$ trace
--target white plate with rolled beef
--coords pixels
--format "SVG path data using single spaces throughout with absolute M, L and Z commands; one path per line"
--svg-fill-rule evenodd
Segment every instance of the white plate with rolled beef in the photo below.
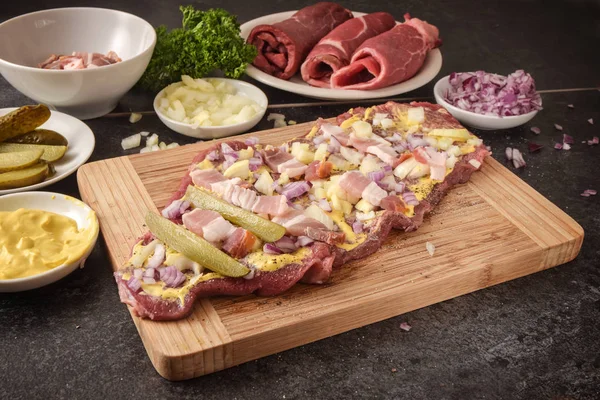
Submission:
M 241 26 L 241 36 L 246 39 L 252 36 L 251 41 L 260 51 L 253 65 L 248 65 L 247 74 L 258 81 L 276 88 L 309 97 L 330 100 L 356 100 L 391 97 L 417 89 L 432 81 L 440 71 L 442 64 L 442 56 L 438 46 L 441 42 L 438 37 L 437 28 L 407 14 L 405 24 L 392 20 L 392 29 L 384 26 L 392 17 L 386 13 L 369 14 L 352 11 L 353 18 L 342 14 L 346 10 L 338 10 L 338 21 L 328 21 L 334 28 L 324 37 L 320 38 L 317 44 L 308 44 L 309 49 L 298 57 L 296 49 L 307 48 L 298 37 L 283 38 L 282 42 L 294 42 L 288 48 L 277 40 L 288 34 L 271 25 L 288 20 L 296 13 L 296 20 L 291 24 L 329 23 L 322 18 L 312 18 L 308 7 L 299 12 L 293 11 L 272 14 L 249 21 Z M 344 54 L 341 38 L 354 30 L 374 32 L 349 54 Z M 412 66 L 392 72 L 390 67 L 408 62 Z M 413 52 L 422 54 L 418 59 L 406 60 Z M 411 34 L 417 36 L 416 44 L 409 40 Z M 324 10 L 311 10 L 318 15 L 324 15 Z M 297 15 L 306 10 L 305 21 Z M 402 47 L 390 44 L 405 43 Z M 417 29 L 406 29 L 407 24 Z M 340 61 L 336 57 L 349 58 Z M 404 51 L 404 60 L 399 58 Z

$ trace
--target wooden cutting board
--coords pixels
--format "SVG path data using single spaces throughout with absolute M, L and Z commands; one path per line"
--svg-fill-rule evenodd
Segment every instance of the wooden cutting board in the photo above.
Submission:
M 583 230 L 574 220 L 495 160 L 488 156 L 479 172 L 474 173 L 470 182 L 453 189 L 416 233 L 393 232 L 376 255 L 347 264 L 334 272 L 330 281 L 322 286 L 299 284 L 280 296 L 265 298 L 253 296 L 211 298 L 198 301 L 191 316 L 177 322 L 155 322 L 132 317 L 157 373 L 170 380 L 182 380 L 203 375 L 337 334 L 503 282 L 568 262 L 577 256 L 583 241 Z M 194 155 L 215 142 L 204 142 L 165 151 L 116 158 L 86 164 L 79 169 L 78 182 L 82 198 L 97 212 L 114 270 L 128 259 L 131 247 L 144 232 L 144 216 L 147 210 L 162 209 L 177 188 Z M 310 128 L 309 123 L 251 134 L 260 137 L 262 143 L 279 144 L 285 140 L 305 134 Z M 426 242 L 434 243 L 436 250 L 432 257 L 426 250 Z

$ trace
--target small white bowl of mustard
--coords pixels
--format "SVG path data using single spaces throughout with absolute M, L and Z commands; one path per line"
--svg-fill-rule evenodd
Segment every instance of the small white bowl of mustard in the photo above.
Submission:
M 98 237 L 99 227 L 95 212 L 83 202 L 72 197 L 57 193 L 45 192 L 23 192 L 0 197 L 0 292 L 16 292 L 38 288 L 58 281 L 83 265 L 93 249 Z

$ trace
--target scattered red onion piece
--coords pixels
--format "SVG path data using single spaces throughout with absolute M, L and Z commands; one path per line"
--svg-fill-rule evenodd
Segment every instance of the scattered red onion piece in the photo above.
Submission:
M 585 197 L 589 197 L 592 195 L 588 194 L 590 193 L 584 192 L 580 194 L 580 196 Z
M 567 107 L 571 109 L 574 109 L 575 108 L 573 104 L 568 104 Z
M 403 321 L 400 325 L 400 329 L 407 332 L 411 330 L 413 328 L 408 323 L 404 322 Z
M 330 212 L 332 211 L 332 209 L 329 203 L 326 199 L 320 199 L 318 203 L 318 205 L 321 209 L 325 211 Z
M 563 147 L 564 146 L 560 143 L 555 143 L 554 148 L 558 150 L 561 150 Z
M 299 236 L 295 244 L 299 247 L 304 247 L 314 243 L 314 240 L 311 238 L 307 236 Z
M 511 161 L 512 159 L 512 149 L 511 147 L 507 147 L 505 150 L 505 155 L 508 161 Z
M 538 151 L 542 149 L 543 147 L 544 146 L 533 142 L 529 142 L 528 145 L 528 149 L 530 153 L 533 153 Z
M 283 254 L 283 251 L 276 246 L 271 243 L 266 243 L 263 247 L 263 252 L 267 254 Z
M 539 135 L 541 133 L 541 129 L 538 127 L 531 127 L 530 129 L 534 134 Z
M 557 130 L 562 131 L 563 129 L 564 128 L 560 125 L 555 123 L 554 126 Z
M 563 143 L 572 144 L 574 143 L 574 141 L 573 137 L 567 134 L 563 134 Z
M 219 159 L 219 155 L 217 150 L 212 150 L 214 151 L 209 152 L 206 157 L 209 161 L 216 161 Z
M 361 221 L 357 220 L 352 224 L 353 233 L 359 234 L 363 232 L 363 224 Z
M 591 118 L 587 120 L 588 123 L 593 125 L 594 123 L 593 119 Z
M 563 147 L 562 149 L 566 151 L 570 150 L 571 148 L 571 146 L 567 143 L 563 143 Z
M 289 200 L 300 196 L 309 191 L 311 187 L 311 183 L 304 181 L 300 181 L 296 182 L 292 182 L 285 185 L 281 193 Z
M 255 145 L 259 143 L 259 138 L 254 136 L 253 136 L 245 139 L 244 143 L 249 146 L 251 146 Z
M 597 191 L 593 189 L 587 189 L 583 192 L 589 193 L 591 195 L 596 195 L 597 193 Z
M 512 157 L 513 166 L 517 169 L 521 168 L 526 166 L 526 163 L 523 157 L 521 152 L 517 149 L 513 148 Z
M 135 276 L 131 276 L 129 280 L 127 282 L 127 286 L 134 292 L 136 292 L 141 289 L 141 281 L 137 278 Z
M 430 242 L 426 242 L 426 248 L 430 256 L 433 256 L 435 251 L 435 246 L 434 244 Z
M 594 144 L 599 144 L 600 142 L 600 141 L 599 137 L 595 137 L 597 136 L 593 137 L 592 142 Z

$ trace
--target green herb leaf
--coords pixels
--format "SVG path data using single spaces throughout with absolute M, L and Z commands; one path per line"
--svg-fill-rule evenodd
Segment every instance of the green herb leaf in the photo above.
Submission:
M 157 43 L 151 60 L 144 74 L 137 84 L 148 90 L 157 91 L 169 84 L 180 80 L 182 75 L 189 75 L 194 78 L 201 78 L 213 71 L 220 70 L 228 77 L 237 79 L 245 72 L 247 65 L 253 61 L 257 54 L 257 49 L 253 46 L 245 43 L 240 36 L 240 27 L 235 16 L 222 9 L 211 9 L 207 11 L 195 10 L 193 6 L 179 7 L 183 15 L 182 27 L 168 31 L 165 26 L 161 26 L 156 29 L 157 37 Z

